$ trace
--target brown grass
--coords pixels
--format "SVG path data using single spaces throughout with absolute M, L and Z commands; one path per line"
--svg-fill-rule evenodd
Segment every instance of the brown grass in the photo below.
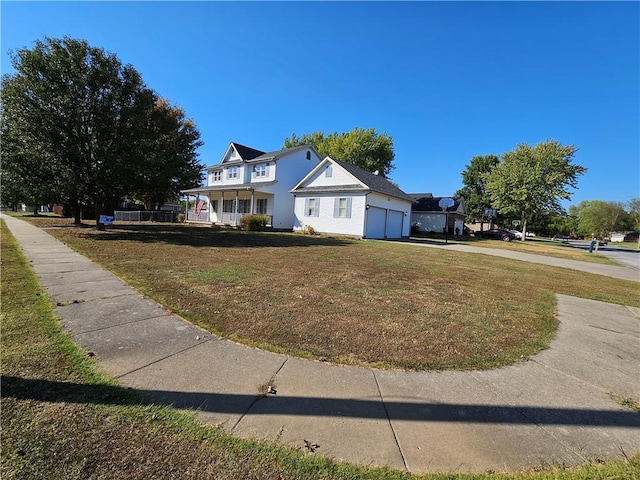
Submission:
M 489 368 L 514 362 L 544 348 L 555 333 L 555 292 L 638 306 L 637 284 L 598 276 L 597 289 L 593 288 L 595 276 L 573 271 L 486 256 L 418 248 L 397 244 L 279 234 L 219 231 L 185 225 L 139 225 L 114 227 L 103 233 L 90 229 L 62 228 L 48 231 L 111 270 L 147 294 L 192 321 L 224 337 L 274 351 L 344 363 L 419 369 L 466 369 Z

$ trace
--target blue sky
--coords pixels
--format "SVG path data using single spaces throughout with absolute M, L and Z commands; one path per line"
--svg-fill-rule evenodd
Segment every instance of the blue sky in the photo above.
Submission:
M 589 168 L 580 179 L 571 203 L 595 199 L 626 202 L 640 195 L 640 2 L 120 2 L 1 2 L 1 73 L 12 73 L 8 50 L 32 45 L 35 38 L 69 36 L 83 39 L 114 53 L 140 71 L 147 85 L 183 108 L 196 123 L 206 144 L 198 151 L 205 165 L 218 163 L 231 140 L 266 151 L 279 149 L 291 133 L 349 131 L 355 127 L 374 128 L 393 137 L 396 156 L 391 178 L 405 191 L 450 195 L 461 186 L 461 173 L 474 155 L 501 154 L 523 143 L 534 144 L 549 138 L 580 147 L 574 162 Z

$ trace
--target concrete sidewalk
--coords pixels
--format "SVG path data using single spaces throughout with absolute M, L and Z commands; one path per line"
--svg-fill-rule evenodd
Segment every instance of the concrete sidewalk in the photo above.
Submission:
M 548 350 L 521 364 L 483 372 L 420 372 L 386 371 L 333 365 L 269 353 L 222 340 L 175 316 L 38 228 L 15 218 L 3 216 L 54 303 L 64 326 L 77 343 L 93 353 L 99 367 L 148 398 L 195 410 L 201 419 L 240 436 L 271 440 L 295 447 L 304 447 L 304 439 L 321 445 L 316 452 L 340 460 L 370 465 L 385 465 L 413 472 L 511 470 L 555 463 L 574 465 L 590 459 L 615 457 L 640 451 L 640 415 L 613 402 L 610 393 L 640 400 L 640 310 L 558 295 L 560 327 L 557 338 Z M 265 385 L 272 385 L 277 394 L 264 396 L 259 393 Z

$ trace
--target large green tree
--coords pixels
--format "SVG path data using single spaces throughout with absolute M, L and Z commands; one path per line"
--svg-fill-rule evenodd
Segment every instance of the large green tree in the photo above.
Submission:
M 171 149 L 176 165 L 185 159 L 200 171 L 195 150 L 199 146 L 197 130 L 169 107 L 157 111 L 158 96 L 145 85 L 139 73 L 130 65 L 123 65 L 115 55 L 90 45 L 85 41 L 68 38 L 56 39 L 46 37 L 30 49 L 24 48 L 10 54 L 16 73 L 2 77 L 2 120 L 3 161 L 7 161 L 7 175 L 20 185 L 22 191 L 43 203 L 54 202 L 71 206 L 76 224 L 81 221 L 82 205 L 94 205 L 97 217 L 110 202 L 138 192 L 144 183 L 174 181 L 175 175 L 157 175 L 150 181 L 149 168 L 162 150 Z M 169 117 L 178 131 L 190 130 L 191 134 L 183 136 L 180 147 L 176 147 L 176 137 L 166 133 L 171 129 L 157 126 L 168 120 L 157 117 Z M 192 186 L 194 182 L 187 182 L 184 187 Z
M 202 176 L 203 166 L 199 163 L 196 150 L 202 143 L 194 122 L 186 117 L 184 110 L 179 107 L 171 105 L 169 101 L 163 98 L 157 98 L 154 107 L 148 111 L 146 130 L 143 137 L 146 154 L 144 158 L 144 167 L 139 174 L 134 197 L 143 202 L 147 209 L 156 209 L 169 200 L 178 198 L 181 190 L 198 187 L 202 182 Z
M 393 138 L 383 133 L 377 133 L 374 128 L 364 129 L 356 127 L 352 131 L 341 133 L 334 132 L 327 135 L 322 132 L 307 133 L 300 136 L 294 133 L 284 140 L 283 148 L 289 148 L 309 144 L 314 146 L 322 156 L 329 156 L 337 160 L 351 163 L 367 171 L 376 172 L 386 178 L 394 168 L 393 162 L 395 155 L 393 148 Z
M 577 207 L 577 212 L 579 231 L 583 236 L 595 236 L 600 239 L 609 237 L 612 232 L 626 230 L 630 223 L 629 214 L 626 210 L 623 203 L 598 200 L 592 200 L 588 201 L 582 201 Z
M 564 146 L 555 140 L 548 140 L 532 146 L 528 144 L 520 144 L 513 150 L 502 155 L 500 163 L 486 177 L 486 187 L 494 206 L 504 215 L 518 215 L 521 219 L 523 230 L 523 239 L 526 239 L 527 222 L 537 215 L 564 211 L 559 201 L 571 199 L 569 188 L 577 188 L 577 177 L 586 172 L 586 168 L 572 163 L 577 147 L 570 145 Z
M 495 155 L 486 155 L 482 156 L 474 156 L 466 167 L 462 174 L 462 179 L 463 187 L 455 192 L 455 196 L 464 198 L 468 221 L 478 221 L 482 222 L 485 218 L 485 208 L 492 208 L 492 202 L 486 187 L 486 175 L 490 173 L 499 163 L 499 158 Z

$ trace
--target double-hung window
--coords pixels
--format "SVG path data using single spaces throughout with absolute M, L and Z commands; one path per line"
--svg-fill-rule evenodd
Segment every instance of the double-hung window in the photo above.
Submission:
M 213 171 L 212 178 L 213 182 L 217 182 L 222 180 L 222 171 L 220 170 L 215 170 L 217 171 Z
M 334 218 L 351 218 L 352 197 L 347 197 L 345 198 L 334 198 Z
M 307 217 L 319 217 L 319 206 L 320 198 L 305 198 L 305 211 L 304 215 Z
M 227 179 L 234 179 L 238 178 L 238 167 L 236 166 L 231 166 L 233 167 L 229 167 L 227 171 Z
M 261 214 L 267 214 L 267 199 L 265 198 L 261 198 L 256 200 L 256 213 Z
M 266 177 L 267 175 L 267 165 L 265 164 L 261 164 L 254 166 L 254 176 L 257 177 Z

